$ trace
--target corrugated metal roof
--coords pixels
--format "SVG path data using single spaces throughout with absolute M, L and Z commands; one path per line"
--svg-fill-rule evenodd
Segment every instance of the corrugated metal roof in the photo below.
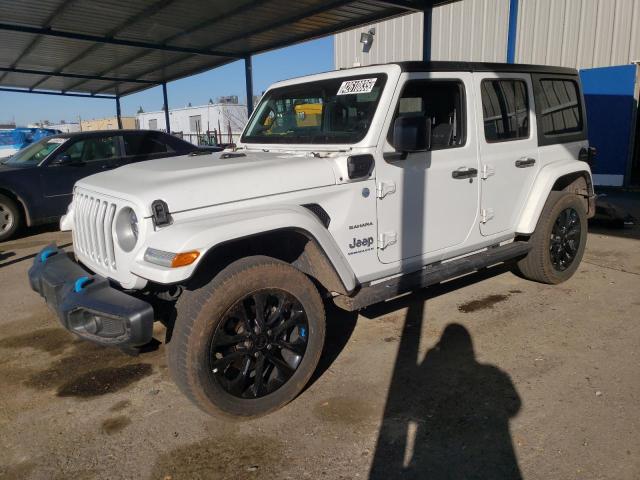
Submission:
M 421 9 L 426 3 L 443 4 L 452 0 L 295 0 L 152 0 L 0 0 L 0 87 L 7 87 L 107 95 L 124 95 L 213 68 L 246 56 L 341 31 L 361 25 Z

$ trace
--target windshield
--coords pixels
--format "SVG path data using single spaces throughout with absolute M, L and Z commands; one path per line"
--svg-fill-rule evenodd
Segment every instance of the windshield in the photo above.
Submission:
M 36 142 L 21 150 L 8 159 L 4 164 L 18 166 L 35 166 L 42 162 L 47 156 L 67 140 L 67 138 L 53 137 L 48 137 Z
M 386 80 L 386 75 L 380 74 L 326 80 L 283 87 L 269 91 L 262 99 L 241 140 L 248 143 L 289 143 L 312 144 L 333 144 L 354 143 L 363 139 L 370 126 Z

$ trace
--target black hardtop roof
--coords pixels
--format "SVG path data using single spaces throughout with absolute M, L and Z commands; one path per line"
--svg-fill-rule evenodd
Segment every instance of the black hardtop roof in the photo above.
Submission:
M 422 61 L 406 61 L 404 62 L 393 62 L 400 66 L 403 71 L 413 72 L 446 71 L 491 72 L 530 73 L 539 73 L 569 75 L 578 76 L 578 71 L 572 68 L 555 66 L 520 64 L 481 62 L 432 61 L 428 62 Z

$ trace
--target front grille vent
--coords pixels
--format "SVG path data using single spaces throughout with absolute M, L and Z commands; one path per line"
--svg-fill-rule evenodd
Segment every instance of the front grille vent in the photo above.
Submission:
M 116 265 L 112 230 L 116 211 L 116 204 L 86 193 L 77 192 L 74 197 L 74 226 L 73 235 L 75 248 L 98 264 L 111 270 L 116 270 Z

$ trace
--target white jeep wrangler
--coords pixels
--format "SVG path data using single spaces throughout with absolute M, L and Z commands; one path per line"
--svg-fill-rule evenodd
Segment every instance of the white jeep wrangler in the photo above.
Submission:
M 259 416 L 285 405 L 303 389 L 317 366 L 325 338 L 325 300 L 352 311 L 409 291 L 511 260 L 520 276 L 553 285 L 571 277 L 581 261 L 587 237 L 587 219 L 595 210 L 589 163 L 595 152 L 588 147 L 585 108 L 576 70 L 524 65 L 409 62 L 330 72 L 277 83 L 266 92 L 249 121 L 235 151 L 160 159 L 131 165 L 80 180 L 61 228 L 73 231 L 75 262 L 52 245 L 39 253 L 29 274 L 31 285 L 57 313 L 64 327 L 85 339 L 122 348 L 141 347 L 152 340 L 155 296 L 175 303 L 175 321 L 168 327 L 167 348 L 170 372 L 182 391 L 198 406 L 212 415 Z

